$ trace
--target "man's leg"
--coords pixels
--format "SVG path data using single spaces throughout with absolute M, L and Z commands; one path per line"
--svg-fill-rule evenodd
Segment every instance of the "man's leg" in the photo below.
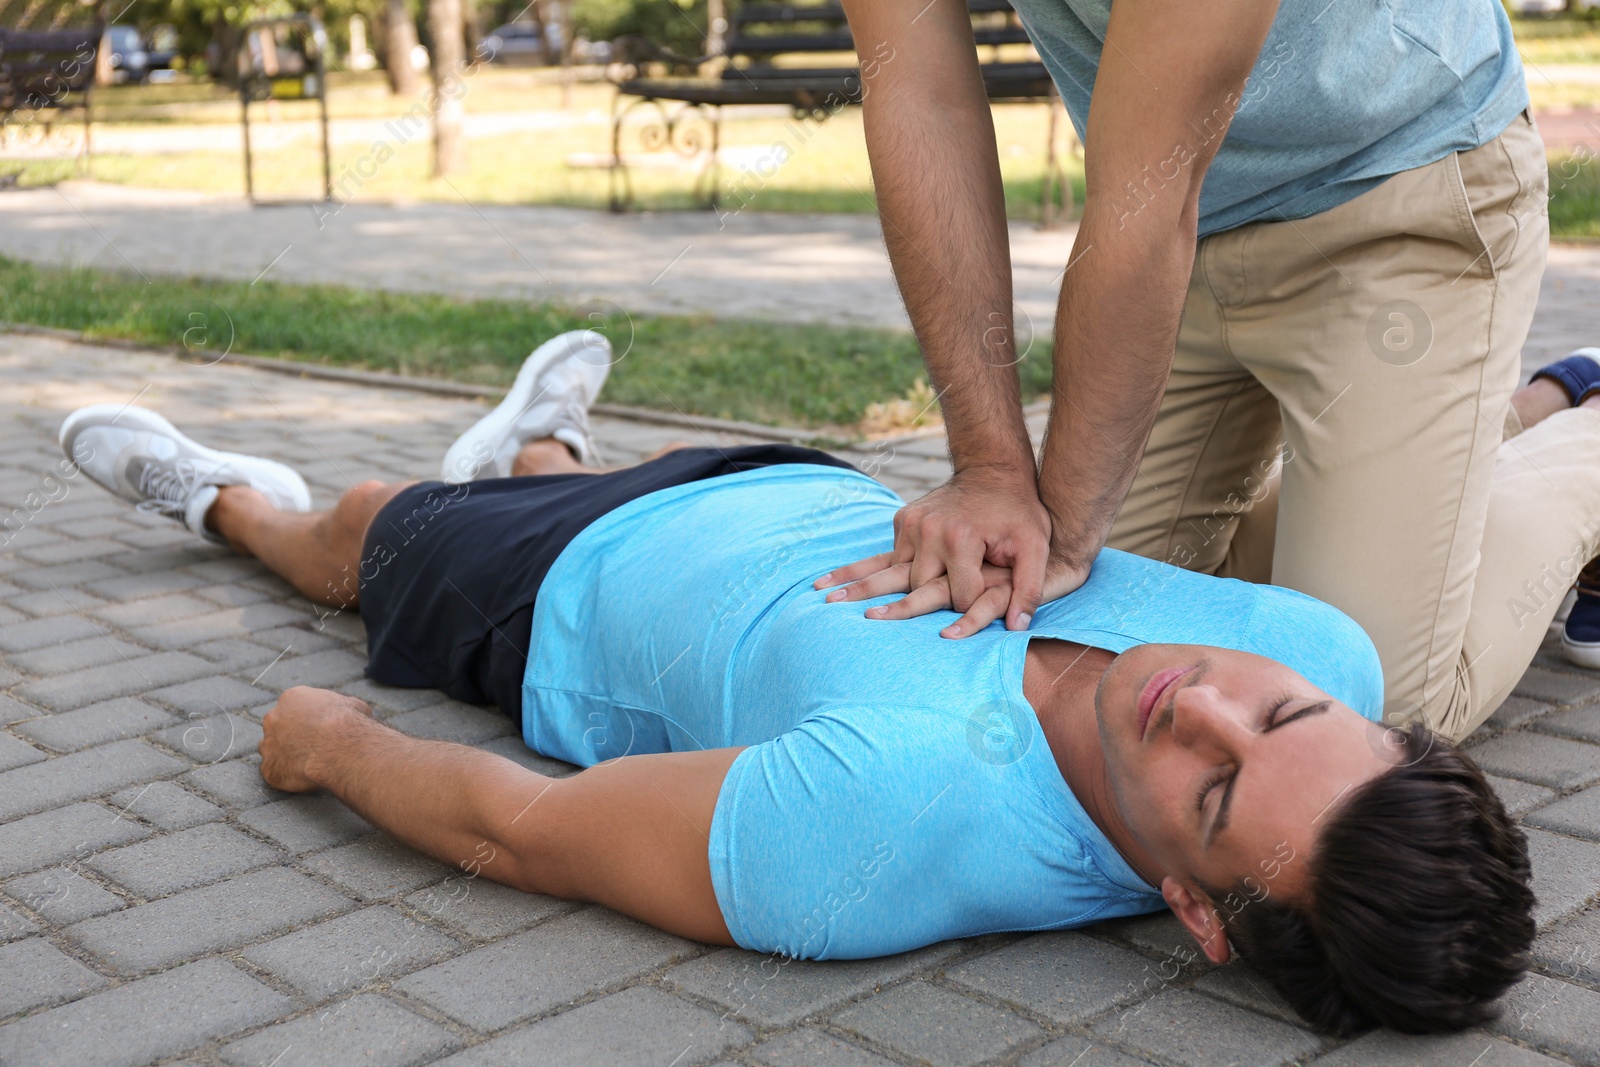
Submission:
M 255 557 L 314 603 L 352 608 L 359 602 L 359 588 L 350 577 L 358 572 L 365 531 L 381 507 L 413 482 L 389 483 L 370 481 L 353 486 L 329 511 L 300 513 L 278 510 L 260 493 L 246 486 L 223 487 L 206 517 L 208 527 L 224 537 L 236 552 Z
M 1564 395 L 1562 410 L 1543 418 L 1519 406 L 1522 421 L 1529 429 L 1500 445 L 1496 460 L 1478 570 L 1460 656 L 1459 679 L 1452 701 L 1436 717 L 1438 730 L 1455 739 L 1467 735 L 1500 705 L 1519 681 L 1539 647 L 1567 591 L 1587 561 L 1600 552 L 1600 397 L 1592 397 L 1579 408 L 1567 409 Z
M 1544 211 L 1547 174 L 1538 133 L 1521 118 L 1486 146 L 1392 178 L 1364 196 L 1310 219 L 1250 226 L 1213 238 L 1237 272 L 1221 292 L 1231 349 L 1281 402 L 1286 444 L 1272 580 L 1328 601 L 1351 615 L 1372 636 L 1384 666 L 1388 717 L 1398 722 L 1422 716 L 1435 728 L 1463 721 L 1466 629 L 1473 608 L 1495 463 L 1543 268 L 1548 228 Z

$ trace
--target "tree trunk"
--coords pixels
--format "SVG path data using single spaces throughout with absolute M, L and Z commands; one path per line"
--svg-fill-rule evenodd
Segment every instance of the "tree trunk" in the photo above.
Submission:
M 420 79 L 412 60 L 413 52 L 418 43 L 416 25 L 404 0 L 388 0 L 383 18 L 382 59 L 392 93 L 408 97 L 416 96 L 420 89 Z
M 434 157 L 433 176 L 437 178 L 457 173 L 465 168 L 466 147 L 464 133 L 464 50 L 462 0 L 428 0 L 428 27 L 432 46 L 431 71 L 436 98 L 434 102 Z
M 484 31 L 480 22 L 481 18 L 479 0 L 462 0 L 465 50 L 468 63 L 479 61 L 480 49 Z

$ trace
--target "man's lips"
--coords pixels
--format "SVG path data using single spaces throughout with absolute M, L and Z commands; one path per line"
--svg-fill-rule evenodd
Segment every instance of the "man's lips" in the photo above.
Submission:
M 1138 724 L 1141 741 L 1146 737 L 1153 711 L 1169 688 L 1193 669 L 1192 665 L 1164 669 L 1153 674 L 1141 692 L 1138 702 Z

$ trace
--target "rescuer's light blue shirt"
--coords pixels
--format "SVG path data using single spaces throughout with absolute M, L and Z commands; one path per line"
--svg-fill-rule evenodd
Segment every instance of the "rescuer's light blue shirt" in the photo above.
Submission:
M 589 526 L 564 549 L 538 591 L 524 688 L 523 731 L 534 750 L 584 766 L 630 754 L 743 746 L 720 790 L 707 847 L 715 892 L 731 934 L 742 947 L 804 958 L 854 958 L 891 954 L 947 939 L 998 931 L 1056 929 L 1164 908 L 1161 896 L 1131 869 L 1083 810 L 1062 776 L 1022 687 L 1028 640 L 1055 637 L 1117 652 L 1152 641 L 1242 649 L 1281 661 L 1360 713 L 1377 720 L 1384 692 L 1377 654 L 1361 628 L 1335 609 L 1294 591 L 1198 574 L 1122 552 L 1104 551 L 1081 589 L 1039 608 L 1030 631 L 1008 633 L 999 622 L 959 642 L 937 636 L 956 616 L 948 611 L 896 623 L 864 619 L 864 603 L 829 603 L 811 583 L 832 568 L 889 549 L 898 496 L 864 474 L 829 466 L 790 464 L 694 482 L 636 498 Z
M 1385 178 L 1493 140 L 1530 102 L 1508 16 L 1497 0 L 1283 0 L 1239 102 L 1237 113 L 1204 180 L 1200 201 L 1200 237 L 1255 221 L 1295 219 L 1321 213 L 1372 188 Z M 1083 135 L 1113 0 L 1011 0 L 1058 88 L 1079 135 Z M 1184 154 L 1176 144 L 1173 153 L 1152 161 L 1137 190 L 1118 190 L 1124 210 L 1135 210 L 1176 176 Z M 1189 150 L 1199 149 L 1225 123 L 1225 109 L 1190 132 Z

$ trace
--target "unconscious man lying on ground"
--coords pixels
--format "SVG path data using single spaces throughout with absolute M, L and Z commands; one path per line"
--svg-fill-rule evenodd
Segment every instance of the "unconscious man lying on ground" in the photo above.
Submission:
M 527 891 L 597 902 L 684 937 L 807 959 L 866 958 L 984 932 L 1058 930 L 1169 907 L 1214 962 L 1246 956 L 1315 1027 L 1342 1034 L 1380 1024 L 1414 1032 L 1476 1025 L 1525 968 L 1534 930 L 1526 842 L 1473 762 L 1421 725 L 1385 730 L 1378 656 L 1362 630 L 1333 608 L 1289 590 L 1222 579 L 1107 550 L 1080 591 L 1041 608 L 1027 632 L 992 627 L 959 642 L 939 638 L 946 611 L 888 625 L 816 587 L 835 565 L 886 550 L 899 497 L 828 454 L 794 447 L 682 448 L 621 471 L 598 473 L 585 412 L 604 378 L 609 351 L 598 334 L 566 334 L 533 353 L 508 398 L 450 449 L 442 482 L 355 485 L 330 512 L 312 512 L 304 481 L 280 463 L 205 449 L 147 410 L 109 405 L 78 410 L 62 425 L 62 447 L 103 486 L 262 561 L 316 603 L 360 610 L 367 626 L 371 677 L 503 708 L 533 750 L 589 769 L 553 779 L 472 747 L 410 738 L 375 721 L 363 701 L 308 687 L 287 690 L 263 722 L 262 775 L 280 790 L 328 789 L 372 823 L 425 853 Z

